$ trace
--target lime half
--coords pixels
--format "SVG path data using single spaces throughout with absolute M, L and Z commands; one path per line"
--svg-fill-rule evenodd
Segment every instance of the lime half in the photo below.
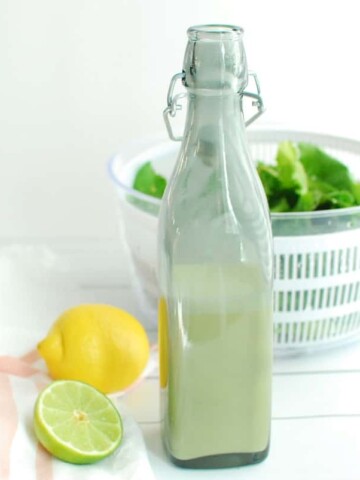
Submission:
M 86 464 L 95 462 L 108 456 L 119 446 L 123 433 L 121 417 L 110 399 L 90 385 L 78 381 L 60 380 L 52 383 L 40 393 L 35 405 L 34 416 L 34 426 L 36 435 L 40 443 L 51 453 L 56 457 L 64 461 L 77 464 Z

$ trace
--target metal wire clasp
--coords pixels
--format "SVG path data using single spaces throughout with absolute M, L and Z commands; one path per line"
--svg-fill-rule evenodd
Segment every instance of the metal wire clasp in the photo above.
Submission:
M 245 126 L 247 127 L 263 114 L 265 110 L 263 100 L 260 94 L 260 86 L 258 78 L 256 72 L 249 72 L 249 76 L 253 77 L 255 84 L 256 89 L 256 93 L 248 92 L 246 91 L 242 92 L 240 102 L 241 100 L 241 109 L 243 112 L 242 104 L 243 96 L 248 97 L 253 99 L 252 106 L 257 107 L 257 112 L 247 120 L 245 120 Z
M 175 118 L 177 111 L 182 110 L 182 106 L 179 102 L 179 100 L 186 97 L 187 93 L 185 92 L 174 95 L 174 92 L 177 81 L 183 81 L 186 73 L 182 72 L 174 75 L 171 80 L 170 83 L 167 96 L 167 106 L 163 113 L 165 123 L 170 139 L 176 141 L 181 141 L 183 137 L 174 135 L 170 119 L 170 117 Z M 247 127 L 263 114 L 265 110 L 263 101 L 260 92 L 260 87 L 257 75 L 253 72 L 249 72 L 249 76 L 253 77 L 256 89 L 256 93 L 244 91 L 240 94 L 241 110 L 243 112 L 243 97 L 253 98 L 252 105 L 257 108 L 257 112 L 247 120 L 245 120 L 245 126 Z
M 177 80 L 183 80 L 185 76 L 185 72 L 181 72 L 174 75 L 171 80 L 170 83 L 167 96 L 167 106 L 164 111 L 163 115 L 168 134 L 171 140 L 178 141 L 182 141 L 182 136 L 175 136 L 173 132 L 170 120 L 170 117 L 174 118 L 177 111 L 182 109 L 182 105 L 178 103 L 179 100 L 187 96 L 187 92 L 180 93 L 174 96 L 174 91 Z

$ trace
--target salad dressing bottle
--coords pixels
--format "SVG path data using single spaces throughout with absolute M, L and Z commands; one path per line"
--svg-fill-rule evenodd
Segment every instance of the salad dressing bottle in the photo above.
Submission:
M 246 59 L 242 41 L 243 31 L 240 27 L 216 25 L 190 27 L 182 74 L 175 75 L 173 82 L 180 78 L 187 90 L 188 108 L 186 125 L 178 160 L 163 199 L 159 227 L 159 282 L 161 295 L 159 308 L 160 377 L 162 409 L 162 425 L 164 444 L 172 460 L 180 466 L 194 468 L 229 467 L 257 463 L 266 458 L 269 447 L 271 407 L 272 329 L 272 245 L 270 219 L 266 198 L 247 148 L 241 98 L 246 94 L 256 100 L 261 111 L 261 97 L 257 94 L 244 92 L 248 79 Z M 178 97 L 172 97 L 173 83 L 169 91 L 167 114 L 174 115 Z

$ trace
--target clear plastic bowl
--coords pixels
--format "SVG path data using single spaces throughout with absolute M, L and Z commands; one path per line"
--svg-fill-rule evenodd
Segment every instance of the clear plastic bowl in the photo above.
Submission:
M 276 349 L 287 353 L 343 343 L 360 335 L 360 207 L 326 211 L 289 213 L 275 213 L 271 215 L 275 250 L 274 315 L 274 340 Z M 144 162 L 151 161 L 156 171 L 169 178 L 175 162 L 180 145 L 162 137 L 153 137 L 125 145 L 109 164 L 109 171 L 118 193 L 120 209 L 120 224 L 130 252 L 135 278 L 139 280 L 147 304 L 148 319 L 156 326 L 157 282 L 156 276 L 157 256 L 157 215 L 162 201 L 131 189 L 137 171 Z M 278 143 L 283 140 L 304 141 L 316 144 L 346 163 L 355 177 L 360 179 L 360 142 L 343 138 L 307 132 L 287 130 L 248 130 L 249 144 L 253 159 L 270 162 L 274 159 Z

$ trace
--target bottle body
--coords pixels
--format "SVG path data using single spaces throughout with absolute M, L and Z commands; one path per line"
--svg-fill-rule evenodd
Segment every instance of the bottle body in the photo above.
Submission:
M 186 131 L 176 167 L 163 199 L 159 222 L 159 283 L 161 295 L 159 313 L 160 366 L 163 436 L 166 448 L 175 463 L 187 467 L 222 467 L 256 463 L 267 456 L 270 433 L 272 341 L 272 258 L 270 221 L 265 198 L 247 150 L 238 92 L 220 90 L 214 93 L 190 93 Z

